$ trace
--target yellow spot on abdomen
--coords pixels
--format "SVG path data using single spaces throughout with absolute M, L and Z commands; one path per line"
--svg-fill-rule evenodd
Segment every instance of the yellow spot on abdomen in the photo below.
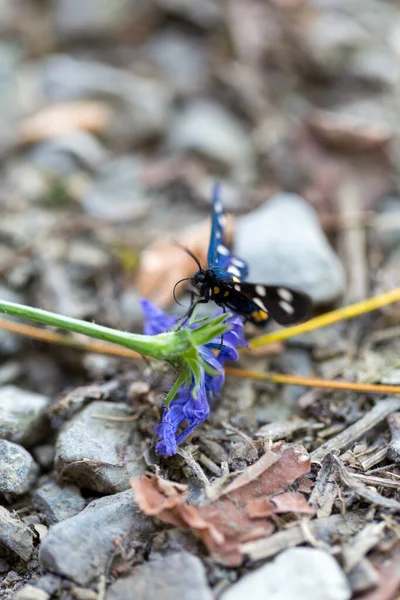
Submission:
M 224 293 L 224 297 L 230 296 L 229 295 L 229 291 L 227 291 Z
M 218 295 L 220 291 L 220 288 L 217 286 L 216 285 L 213 289 L 213 291 L 214 295 Z
M 253 318 L 255 322 L 260 322 L 267 319 L 268 315 L 265 311 L 261 310 L 256 310 L 251 313 L 251 317 Z
M 240 281 L 240 279 L 238 277 L 234 276 L 232 278 L 235 283 L 239 283 Z

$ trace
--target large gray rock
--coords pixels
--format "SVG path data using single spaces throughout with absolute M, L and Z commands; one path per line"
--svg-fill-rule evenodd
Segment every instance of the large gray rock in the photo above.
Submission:
M 135 504 L 132 491 L 127 491 L 93 501 L 79 514 L 50 527 L 48 535 L 41 544 L 40 559 L 43 568 L 68 578 L 81 585 L 86 585 L 110 569 L 111 561 L 116 552 L 115 539 L 122 537 L 122 547 L 128 552 L 130 543 L 136 540 L 145 539 L 151 534 L 154 528 L 152 520 L 144 516 Z
M 32 445 L 41 439 L 46 433 L 47 419 L 46 415 L 49 402 L 49 397 L 24 390 L 13 385 L 10 385 L 0 388 L 0 437 L 25 446 Z
M 283 551 L 274 561 L 261 567 L 243 578 L 222 594 L 221 600 L 275 600 L 340 600 L 349 600 L 352 594 L 346 578 L 342 570 L 334 558 L 324 551 L 310 548 L 294 548 Z
M 197 99 L 190 102 L 180 111 L 172 122 L 168 143 L 171 150 L 185 150 L 197 152 L 219 162 L 231 171 L 235 179 L 242 182 L 250 181 L 254 178 L 255 160 L 255 153 L 251 141 L 250 134 L 238 119 L 221 105 L 209 100 Z
M 16 515 L 11 514 L 8 510 L 1 506 L 0 507 L 0 544 L 19 556 L 22 560 L 27 561 L 31 558 L 34 548 L 34 535 L 31 529 Z
M 83 207 L 88 214 L 94 217 L 113 222 L 126 221 L 136 216 L 141 211 L 145 209 L 144 200 L 151 202 L 150 197 L 146 196 L 140 182 L 142 163 L 141 159 L 134 155 L 125 155 L 124 157 L 111 161 L 99 170 L 93 185 L 82 199 Z
M 345 280 L 343 267 L 330 245 L 319 225 L 315 211 L 298 195 L 286 193 L 279 193 L 252 213 L 238 219 L 236 236 L 235 253 L 250 264 L 250 281 L 262 283 L 282 285 L 300 289 L 308 293 L 315 304 L 328 303 L 337 299 L 343 293 Z
M 131 416 L 129 409 L 126 404 L 101 401 L 96 401 L 87 406 L 70 421 L 59 434 L 56 446 L 56 454 L 55 459 L 56 467 L 62 477 L 80 487 L 88 488 L 100 493 L 108 494 L 126 490 L 129 486 L 129 477 L 142 475 L 146 469 L 141 458 L 142 452 L 139 439 L 135 435 L 135 428 L 134 423 L 127 421 L 112 421 L 102 417 L 113 417 L 122 418 Z
M 43 515 L 47 525 L 51 525 L 76 515 L 84 509 L 86 504 L 84 499 L 81 495 L 78 487 L 73 485 L 60 486 L 56 482 L 50 481 L 33 492 L 33 501 L 34 505 Z
M 39 473 L 39 469 L 30 453 L 21 446 L 5 440 L 0 440 L 0 494 L 22 495 L 28 492 L 33 485 Z
M 136 74 L 129 70 L 119 69 L 99 62 L 87 60 L 81 60 L 65 55 L 55 55 L 43 62 L 43 84 L 46 95 L 50 101 L 74 100 L 86 98 L 106 98 L 114 102 L 118 115 L 111 127 L 112 131 L 119 144 L 123 141 L 130 146 L 134 143 L 139 143 L 164 133 L 169 123 L 172 98 L 172 92 L 163 80 L 152 77 L 148 77 Z
M 186 552 L 177 552 L 156 559 L 142 565 L 135 570 L 134 574 L 118 580 L 110 586 L 107 595 L 107 600 L 125 600 L 131 597 L 133 589 L 135 600 L 151 600 L 158 598 L 165 600 L 212 600 L 213 594 L 207 583 L 205 570 L 200 560 Z

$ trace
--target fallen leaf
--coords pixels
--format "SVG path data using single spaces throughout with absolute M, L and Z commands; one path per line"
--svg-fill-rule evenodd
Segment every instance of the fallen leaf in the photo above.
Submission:
M 248 502 L 247 506 L 247 510 L 248 514 L 251 518 L 258 518 L 271 516 L 275 512 L 276 508 L 273 502 L 268 498 L 261 498 Z
M 309 514 L 313 511 L 302 494 L 291 492 L 275 495 L 283 490 L 297 478 L 310 471 L 310 460 L 303 447 L 280 444 L 274 444 L 263 456 L 216 495 L 211 494 L 212 500 L 206 499 L 200 504 L 196 505 L 187 504 L 189 489 L 185 486 L 161 479 L 153 474 L 130 480 L 137 503 L 146 515 L 154 516 L 171 525 L 189 527 L 203 542 L 216 561 L 229 566 L 239 566 L 244 560 L 239 545 L 273 534 L 274 523 L 266 518 L 276 512 L 297 512 Z M 273 499 L 267 497 L 274 493 Z
M 310 514 L 315 514 L 315 509 L 309 505 L 305 497 L 301 494 L 297 492 L 285 492 L 273 497 L 271 500 L 275 507 L 274 512 L 279 513 L 291 512 L 295 513 Z
M 148 298 L 161 307 L 169 306 L 173 299 L 173 289 L 176 282 L 181 279 L 192 276 L 197 269 L 193 259 L 178 246 L 177 242 L 186 247 L 195 254 L 203 266 L 207 264 L 206 257 L 210 234 L 210 220 L 208 219 L 199 224 L 188 228 L 174 239 L 169 236 L 157 242 L 143 251 L 141 255 L 137 281 L 138 290 L 141 296 Z M 225 231 L 225 242 L 228 246 L 232 240 L 234 221 L 232 216 L 228 215 Z M 183 291 L 184 285 L 177 287 L 177 295 Z M 165 264 L 169 264 L 166 270 Z
M 392 139 L 393 133 L 389 127 L 382 123 L 374 123 L 347 113 L 343 113 L 319 110 L 314 112 L 308 123 L 310 129 L 317 138 L 328 146 L 340 150 L 350 150 L 361 151 L 374 149 L 383 147 Z
M 76 101 L 72 102 L 59 103 L 49 106 L 34 114 L 22 120 L 19 125 L 18 132 L 18 140 L 21 145 L 31 144 L 48 139 L 52 139 L 65 136 L 76 131 L 86 131 L 96 133 L 102 132 L 110 122 L 112 113 L 110 108 L 103 102 L 97 101 Z

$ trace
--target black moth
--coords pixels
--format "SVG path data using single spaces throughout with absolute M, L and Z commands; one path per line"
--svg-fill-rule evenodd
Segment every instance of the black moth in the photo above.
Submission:
M 227 308 L 258 326 L 263 326 L 270 317 L 280 324 L 289 325 L 305 319 L 311 310 L 311 300 L 307 294 L 287 287 L 247 283 L 243 281 L 248 272 L 247 264 L 241 259 L 233 255 L 223 243 L 223 233 L 225 222 L 222 204 L 219 195 L 219 186 L 216 184 L 213 195 L 212 225 L 208 255 L 208 269 L 203 269 L 198 260 L 191 252 L 187 251 L 194 259 L 198 265 L 199 269 L 191 279 L 191 283 L 198 290 L 199 298 L 192 305 L 186 318 L 191 315 L 196 305 L 200 303 L 207 303 L 210 299 L 223 308 Z

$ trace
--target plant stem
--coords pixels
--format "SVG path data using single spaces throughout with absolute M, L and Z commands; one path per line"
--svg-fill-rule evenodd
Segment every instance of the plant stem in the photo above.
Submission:
M 69 331 L 123 346 L 147 356 L 161 360 L 171 360 L 174 356 L 178 356 L 191 347 L 191 341 L 185 328 L 175 332 L 164 333 L 156 336 L 149 336 L 124 332 L 81 320 L 56 314 L 51 312 L 5 301 L 0 301 L 0 312 L 11 316 L 24 318 Z

